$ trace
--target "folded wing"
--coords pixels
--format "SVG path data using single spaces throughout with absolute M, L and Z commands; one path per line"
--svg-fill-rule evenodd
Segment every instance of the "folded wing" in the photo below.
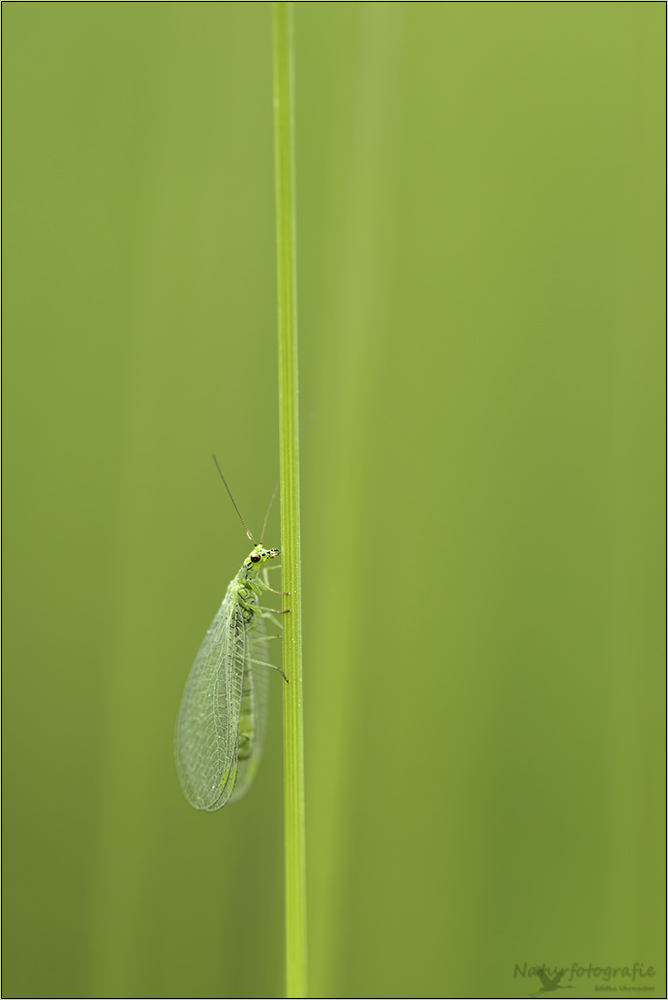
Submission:
M 238 760 L 237 740 L 244 678 L 245 646 L 245 628 L 241 610 L 229 591 L 200 647 L 186 683 L 177 718 L 175 734 L 175 758 L 178 777 L 186 799 L 196 809 L 211 811 L 221 808 L 231 797 L 237 780 Z

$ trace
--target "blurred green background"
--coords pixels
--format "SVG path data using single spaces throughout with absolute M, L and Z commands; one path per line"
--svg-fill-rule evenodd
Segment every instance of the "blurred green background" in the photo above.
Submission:
M 541 987 L 530 966 L 654 967 L 649 996 L 665 996 L 662 937 L 662 157 L 663 3 L 297 3 L 296 78 L 301 399 L 302 439 L 306 750 L 311 995 L 315 997 L 525 997 Z M 249 545 L 210 460 L 216 451 L 247 521 L 257 530 L 278 475 L 270 4 L 264 3 L 6 3 L 4 11 L 5 237 L 4 997 L 279 997 L 283 995 L 281 679 L 274 677 L 270 739 L 256 786 L 243 802 L 213 815 L 195 813 L 181 795 L 172 760 L 173 721 L 193 655 Z M 576 975 L 570 996 L 594 996 L 603 979 Z M 276 511 L 266 540 L 279 542 Z

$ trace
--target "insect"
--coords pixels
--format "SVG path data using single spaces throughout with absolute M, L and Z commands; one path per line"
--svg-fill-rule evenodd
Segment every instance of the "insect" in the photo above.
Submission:
M 223 602 L 197 653 L 183 692 L 175 728 L 175 761 L 180 784 L 187 801 L 196 809 L 212 812 L 242 797 L 252 784 L 259 764 L 267 723 L 269 684 L 268 668 L 280 669 L 267 661 L 267 648 L 272 637 L 267 635 L 266 620 L 278 622 L 273 615 L 286 613 L 261 607 L 258 600 L 264 591 L 278 593 L 268 585 L 266 564 L 280 554 L 279 548 L 266 549 L 261 544 L 273 498 L 266 515 L 260 543 L 256 543 L 240 513 L 215 456 L 214 460 L 235 508 L 254 547 L 229 585 Z

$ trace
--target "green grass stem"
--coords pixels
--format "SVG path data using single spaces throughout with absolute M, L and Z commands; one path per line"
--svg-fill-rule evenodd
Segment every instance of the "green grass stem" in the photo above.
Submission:
M 281 532 L 283 583 L 290 596 L 283 600 L 292 611 L 284 617 L 284 671 L 290 682 L 284 686 L 284 789 L 286 940 L 286 997 L 303 998 L 307 996 L 306 961 L 306 907 L 302 676 L 301 579 L 299 473 L 299 437 L 294 159 L 292 33 L 292 3 L 275 2 L 273 6 L 274 32 L 274 94 L 277 249 L 279 400 L 281 500 Z

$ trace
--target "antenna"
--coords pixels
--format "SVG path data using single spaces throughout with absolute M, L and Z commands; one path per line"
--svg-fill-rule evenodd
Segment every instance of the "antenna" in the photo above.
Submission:
M 262 530 L 261 540 L 260 544 L 262 544 L 267 523 L 269 515 L 280 485 L 280 476 L 275 488 L 270 501 L 265 517 Z
M 248 537 L 253 543 L 255 545 L 255 541 L 246 524 L 241 514 L 228 485 L 215 455 L 213 455 L 214 461 L 235 509 L 246 531 Z

